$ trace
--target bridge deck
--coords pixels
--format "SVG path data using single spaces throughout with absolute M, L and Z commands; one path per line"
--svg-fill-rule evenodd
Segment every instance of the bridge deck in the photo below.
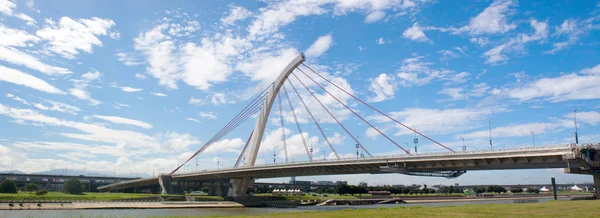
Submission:
M 389 173 L 380 171 L 380 166 L 398 166 L 411 172 L 462 170 L 491 170 L 514 169 L 559 168 L 576 167 L 579 163 L 571 160 L 576 158 L 577 148 L 571 145 L 556 145 L 554 146 L 547 146 L 501 149 L 478 151 L 467 151 L 452 153 L 434 153 L 414 155 L 381 156 L 370 158 L 331 160 L 315 160 L 311 162 L 302 162 L 274 164 L 233 168 L 217 170 L 210 170 L 192 173 L 173 175 L 173 181 L 213 181 L 237 178 L 269 178 L 299 176 L 326 175 L 353 174 L 361 174 L 368 173 L 372 174 Z M 158 184 L 158 178 L 144 178 L 100 187 L 101 190 L 129 188 L 154 185 Z

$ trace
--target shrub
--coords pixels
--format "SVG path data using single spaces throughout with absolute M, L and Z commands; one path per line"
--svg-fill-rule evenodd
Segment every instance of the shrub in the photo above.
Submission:
M 82 194 L 84 189 L 82 184 L 81 181 L 76 178 L 70 178 L 63 186 L 62 192 L 64 193 L 71 194 Z
M 49 192 L 45 189 L 43 189 L 38 191 L 34 194 L 39 195 L 44 195 L 48 193 Z
M 9 179 L 7 179 L 0 183 L 0 193 L 18 193 L 18 189 L 15 183 L 11 180 Z
M 37 189 L 37 184 L 33 183 L 29 183 L 25 186 L 25 190 L 30 192 L 31 194 L 33 191 L 37 191 L 38 187 Z

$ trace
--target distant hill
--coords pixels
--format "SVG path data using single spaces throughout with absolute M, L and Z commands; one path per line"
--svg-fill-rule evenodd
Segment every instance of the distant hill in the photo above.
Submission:
M 27 174 L 21 171 L 15 170 L 12 171 L 0 171 L 0 173 L 7 174 L 7 173 L 20 174 Z
M 30 173 L 30 174 L 51 175 L 60 175 L 77 176 L 81 175 L 88 176 L 96 176 L 109 177 L 113 177 L 114 175 L 113 174 L 109 174 L 96 172 L 79 170 L 61 169 L 53 169 L 53 170 L 38 172 Z M 26 173 L 21 171 L 15 170 L 12 171 L 13 174 L 28 174 Z M 118 174 L 115 176 L 120 177 L 128 177 L 131 175 L 127 174 L 127 175 Z M 148 175 L 143 174 L 145 175 L 136 175 L 140 177 L 148 177 Z M 0 171 L 0 173 L 9 173 L 9 171 Z M 132 177 L 136 177 L 136 176 L 135 174 L 131 174 Z

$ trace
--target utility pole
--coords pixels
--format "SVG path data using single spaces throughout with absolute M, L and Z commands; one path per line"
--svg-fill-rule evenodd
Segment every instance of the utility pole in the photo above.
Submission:
M 532 139 L 533 145 L 535 148 L 535 133 L 532 131 L 529 132 L 532 134 Z
M 463 143 L 462 150 L 465 151 L 466 151 L 466 147 L 464 138 L 462 137 L 460 137 Z
M 579 144 L 578 139 L 578 129 L 576 116 L 576 112 L 581 110 L 581 108 L 579 108 L 574 110 L 573 111 L 574 120 L 575 132 L 575 138 L 576 144 Z
M 493 151 L 492 133 L 491 135 L 491 125 L 494 121 L 489 120 L 489 137 L 490 147 Z

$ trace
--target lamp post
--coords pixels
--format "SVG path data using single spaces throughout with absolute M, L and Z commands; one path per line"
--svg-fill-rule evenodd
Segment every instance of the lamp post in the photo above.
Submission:
M 417 148 L 418 140 L 416 132 L 415 131 L 415 136 L 413 140 L 413 141 L 415 145 L 414 149 L 415 147 L 415 154 L 418 154 Z M 417 131 L 419 130 L 414 129 Z
M 220 170 L 220 153 L 217 158 L 217 169 Z
M 325 162 L 326 158 L 326 154 L 325 151 L 321 151 L 323 154 L 323 159 Z
M 535 135 L 534 131 L 530 131 L 530 132 L 532 135 L 532 141 L 534 148 L 535 146 Z
M 313 143 L 316 141 L 311 141 L 311 146 L 309 152 L 310 150 L 310 159 L 312 162 L 313 156 Z
M 579 109 L 574 109 L 573 112 L 574 120 L 575 130 L 574 134 L 575 138 L 575 143 L 578 144 L 579 144 L 578 137 L 577 121 L 576 117 L 576 113 L 577 111 L 581 111 L 581 108 L 577 108 Z
M 357 138 L 356 151 L 357 160 L 359 158 L 359 154 L 360 142 L 359 144 L 358 140 L 360 136 L 355 137 Z
M 460 137 L 463 143 L 462 150 L 465 151 L 466 151 L 466 147 L 464 138 L 462 137 Z
M 489 120 L 489 137 L 490 147 L 493 151 L 492 133 L 491 135 L 491 125 L 494 121 Z
M 273 162 L 275 165 L 276 161 L 276 148 L 279 146 L 274 146 L 273 151 L 274 152 L 273 155 Z

